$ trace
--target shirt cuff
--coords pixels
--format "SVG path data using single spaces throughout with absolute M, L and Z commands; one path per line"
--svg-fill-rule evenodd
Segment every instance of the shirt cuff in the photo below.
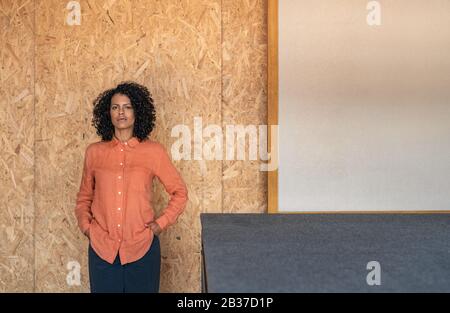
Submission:
M 162 231 L 166 229 L 169 223 L 169 222 L 166 216 L 164 215 L 163 215 L 158 218 L 157 218 L 155 222 L 158 224 Z
M 90 228 L 91 224 L 90 225 L 89 221 L 84 222 L 80 227 L 81 231 L 85 236 L 87 231 Z

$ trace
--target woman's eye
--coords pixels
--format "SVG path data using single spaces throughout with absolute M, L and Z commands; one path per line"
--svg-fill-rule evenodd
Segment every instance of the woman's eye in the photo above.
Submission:
M 116 110 L 119 108 L 116 106 L 112 106 L 111 108 L 112 110 Z M 125 108 L 130 110 L 134 108 L 131 106 L 126 106 Z

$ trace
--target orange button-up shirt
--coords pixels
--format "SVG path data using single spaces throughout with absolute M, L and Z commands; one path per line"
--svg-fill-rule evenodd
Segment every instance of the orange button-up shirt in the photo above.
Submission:
M 154 221 L 164 230 L 176 222 L 178 217 L 183 211 L 188 198 L 187 188 L 182 178 L 170 159 L 163 145 L 149 139 L 140 142 L 135 136 L 123 143 L 114 137 L 111 141 L 101 141 L 90 144 L 85 150 L 84 167 L 79 191 L 77 195 L 75 212 L 80 230 L 84 233 L 89 229 L 91 246 L 100 257 L 109 263 L 113 263 L 118 253 L 122 264 L 130 263 L 143 257 L 150 247 L 154 237 L 153 231 L 144 224 Z M 160 217 L 156 218 L 151 204 L 152 192 L 152 181 L 156 175 L 171 197 Z

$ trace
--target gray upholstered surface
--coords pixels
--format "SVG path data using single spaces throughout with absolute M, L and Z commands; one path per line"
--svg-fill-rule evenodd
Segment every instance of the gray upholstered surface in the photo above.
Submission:
M 438 292 L 450 292 L 450 214 L 238 214 L 201 214 L 203 252 L 205 261 L 207 292 Z M 369 272 L 366 268 L 369 261 L 378 261 L 381 267 L 381 286 L 369 286 L 365 280 Z

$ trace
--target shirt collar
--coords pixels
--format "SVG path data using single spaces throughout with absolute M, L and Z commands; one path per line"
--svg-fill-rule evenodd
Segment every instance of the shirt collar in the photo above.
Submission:
M 139 143 L 139 139 L 138 141 L 137 137 L 134 136 L 131 138 L 126 142 L 128 146 L 133 147 L 134 147 Z M 122 144 L 114 135 L 111 141 L 110 140 L 110 145 L 113 147 L 120 143 Z M 125 144 L 124 142 L 123 144 Z

